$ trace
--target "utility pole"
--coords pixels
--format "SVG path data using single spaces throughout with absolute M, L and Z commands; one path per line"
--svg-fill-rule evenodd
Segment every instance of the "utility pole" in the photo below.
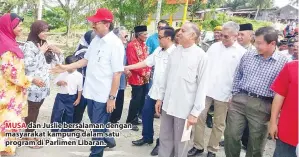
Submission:
M 38 14 L 38 15 L 37 19 L 40 20 L 42 19 L 42 15 L 43 5 L 43 0 L 39 0 Z
M 162 0 L 158 0 L 157 7 L 156 19 L 154 31 L 155 33 L 157 30 L 158 22 L 160 21 L 160 17 L 162 2 Z

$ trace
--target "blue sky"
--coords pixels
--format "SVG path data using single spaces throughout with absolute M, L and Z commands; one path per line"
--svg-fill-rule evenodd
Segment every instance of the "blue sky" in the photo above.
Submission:
M 288 4 L 289 2 L 289 0 L 274 0 L 274 5 L 280 7 L 282 7 Z

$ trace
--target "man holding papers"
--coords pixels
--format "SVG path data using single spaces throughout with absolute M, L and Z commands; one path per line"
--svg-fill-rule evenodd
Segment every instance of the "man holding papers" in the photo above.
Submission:
M 160 137 L 159 157 L 187 157 L 187 141 L 181 142 L 184 129 L 184 125 L 186 121 L 188 127 L 197 123 L 197 119 L 204 107 L 206 95 L 207 65 L 208 61 L 207 54 L 201 49 L 195 43 L 200 36 L 200 32 L 197 26 L 192 23 L 185 23 L 178 34 L 179 36 L 181 46 L 178 46 L 171 54 L 168 59 L 168 63 L 164 75 L 162 84 L 159 90 L 158 99 L 156 103 L 156 113 L 161 114 Z M 163 100 L 163 106 L 161 105 Z

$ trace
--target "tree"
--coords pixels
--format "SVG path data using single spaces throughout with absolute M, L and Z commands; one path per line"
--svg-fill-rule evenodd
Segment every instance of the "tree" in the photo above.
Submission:
M 60 27 L 64 25 L 65 25 L 64 17 L 66 17 L 65 13 L 62 9 L 61 7 L 55 7 L 50 9 L 44 10 L 43 15 L 43 19 L 50 25 L 51 29 L 55 29 Z
M 234 9 L 234 11 L 238 9 L 239 8 L 244 7 L 246 3 L 246 0 L 231 0 L 233 1 L 228 1 L 226 5 L 226 7 L 232 8 L 233 11 Z
M 203 4 L 202 0 L 195 0 L 195 2 L 191 4 L 188 8 L 188 12 L 189 12 L 191 17 L 191 21 L 193 21 L 193 20 L 196 15 L 196 13 L 202 9 L 204 9 L 206 5 L 204 4 Z

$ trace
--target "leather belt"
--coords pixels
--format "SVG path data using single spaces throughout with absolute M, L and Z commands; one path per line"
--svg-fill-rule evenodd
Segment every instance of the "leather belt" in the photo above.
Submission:
M 268 100 L 273 101 L 273 97 L 267 97 L 263 96 L 253 93 L 249 92 L 245 90 L 241 90 L 241 93 L 243 93 L 251 97 L 258 98 L 265 100 Z

